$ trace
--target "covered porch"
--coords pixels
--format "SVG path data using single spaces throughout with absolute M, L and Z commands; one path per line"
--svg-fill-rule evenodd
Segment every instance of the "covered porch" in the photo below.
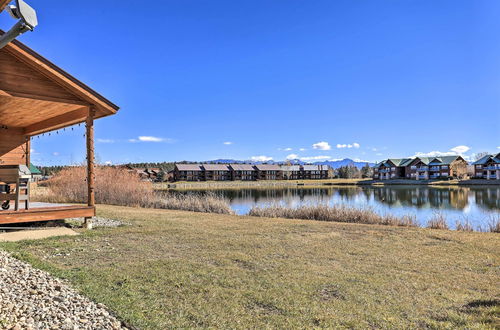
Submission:
M 118 111 L 118 107 L 84 84 L 18 41 L 14 41 L 0 49 L 0 168 L 12 165 L 30 165 L 31 140 L 34 136 L 82 123 L 86 124 L 86 158 L 87 172 L 86 183 L 88 191 L 86 205 L 81 206 L 61 205 L 47 205 L 32 203 L 21 204 L 18 210 L 11 208 L 7 210 L 0 210 L 0 224 L 55 220 L 73 217 L 82 217 L 90 219 L 95 215 L 94 174 L 94 120 L 114 114 Z M 0 175 L 0 184 L 5 183 Z M 0 202 L 4 201 L 0 193 Z

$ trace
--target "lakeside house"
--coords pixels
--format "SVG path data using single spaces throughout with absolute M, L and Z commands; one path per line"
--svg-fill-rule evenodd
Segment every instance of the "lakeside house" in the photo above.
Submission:
M 174 169 L 171 173 L 170 181 L 245 181 L 272 180 L 327 179 L 329 174 L 329 166 L 325 165 L 302 165 L 252 164 L 176 164 Z
M 500 180 L 500 153 L 494 155 L 486 155 L 473 163 L 474 169 L 474 174 L 476 178 L 481 178 L 489 180 Z
M 462 175 L 459 170 L 464 168 L 463 172 L 465 172 L 468 164 L 467 161 L 458 155 L 454 155 L 450 156 L 428 157 L 420 157 L 397 159 L 388 159 L 381 162 L 374 166 L 374 170 L 373 179 L 379 180 L 400 179 L 425 180 L 434 179 L 442 179 Z
M 173 173 L 174 181 L 204 181 L 204 171 L 200 164 L 176 164 Z
M 229 166 L 225 164 L 203 164 L 202 167 L 204 169 L 205 181 L 226 181 L 231 180 L 232 174 Z
M 230 164 L 229 166 L 232 173 L 232 177 L 231 177 L 233 181 L 252 181 L 256 180 L 257 171 L 256 170 L 254 166 L 250 164 Z
M 302 167 L 299 165 L 291 165 L 287 166 L 282 166 L 283 175 L 283 179 L 288 180 L 297 180 L 301 178 L 302 176 Z
M 255 167 L 257 171 L 257 180 L 282 180 L 283 178 L 283 172 L 280 165 L 268 164 L 257 164 L 259 165 L 255 165 Z

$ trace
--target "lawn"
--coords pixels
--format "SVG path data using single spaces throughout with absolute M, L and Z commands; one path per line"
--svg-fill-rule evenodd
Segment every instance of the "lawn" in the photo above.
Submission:
M 139 328 L 156 329 L 176 327 L 275 328 L 346 327 L 359 328 L 494 328 L 500 326 L 500 235 L 491 233 L 470 233 L 427 229 L 332 223 L 302 220 L 285 220 L 107 206 L 98 206 L 99 216 L 125 220 L 133 225 L 114 229 L 97 229 L 78 236 L 17 243 L 0 243 L 0 248 L 11 251 L 17 256 L 70 281 L 86 295 L 109 306 L 122 319 Z

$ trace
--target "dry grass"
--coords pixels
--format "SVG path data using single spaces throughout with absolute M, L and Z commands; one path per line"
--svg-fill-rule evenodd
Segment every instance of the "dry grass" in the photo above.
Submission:
M 471 223 L 468 219 L 464 219 L 463 221 L 457 221 L 455 226 L 457 231 L 461 231 L 470 232 L 474 231 L 473 225 Z
M 95 193 L 96 203 L 101 204 L 125 206 L 157 208 L 228 214 L 233 213 L 227 200 L 215 195 L 202 196 L 197 194 L 183 195 L 160 195 L 155 192 L 151 182 L 143 181 L 134 173 L 124 169 L 104 166 L 95 168 Z M 37 201 L 56 203 L 85 203 L 87 199 L 86 167 L 70 167 L 62 170 L 46 183 L 46 188 L 34 189 L 32 197 Z
M 418 224 L 415 217 L 410 215 L 399 217 L 392 215 L 380 215 L 368 208 L 363 209 L 345 206 L 332 206 L 322 204 L 318 205 L 303 205 L 294 208 L 290 208 L 280 205 L 273 205 L 266 207 L 253 207 L 248 214 L 252 216 L 275 218 L 300 219 L 326 221 L 384 225 L 401 226 L 416 227 Z
M 68 280 L 85 295 L 110 307 L 119 317 L 140 329 L 181 329 L 202 328 L 249 329 L 498 329 L 500 325 L 500 234 L 465 232 L 299 220 L 258 218 L 216 214 L 98 205 L 98 216 L 125 221 L 133 225 L 110 229 L 81 231 L 81 235 L 15 243 L 0 243 L 0 248 L 10 250 L 17 256 Z
M 497 215 L 492 215 L 488 225 L 489 231 L 495 233 L 500 233 L 500 214 L 495 214 Z
M 448 231 L 449 227 L 447 223 L 446 218 L 443 213 L 437 212 L 428 220 L 427 224 L 427 228 L 436 229 L 444 229 Z

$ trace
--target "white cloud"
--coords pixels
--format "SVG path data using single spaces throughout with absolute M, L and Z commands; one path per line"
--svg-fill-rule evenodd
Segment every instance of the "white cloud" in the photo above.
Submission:
M 376 153 L 377 156 L 382 156 L 384 154 L 380 153 Z
M 292 160 L 297 159 L 300 157 L 296 154 L 291 154 L 286 157 L 287 160 Z
M 500 149 L 500 146 L 498 146 L 497 149 Z
M 430 152 L 425 153 L 423 152 L 419 152 L 415 153 L 414 157 L 432 157 L 445 156 L 456 155 L 456 152 L 448 151 L 450 152 L 432 151 Z
M 139 141 L 146 142 L 162 142 L 166 140 L 163 138 L 151 136 L 139 136 L 138 139 Z
M 367 160 L 358 159 L 360 158 L 358 158 L 352 159 L 356 162 L 369 163 L 371 162 Z
M 227 141 L 222 143 L 225 145 L 231 145 L 234 143 L 230 141 Z
M 452 151 L 456 153 L 461 154 L 465 153 L 470 150 L 470 147 L 464 145 L 460 145 L 450 149 Z
M 52 155 L 54 156 L 58 156 L 61 154 L 58 152 L 53 152 Z
M 371 150 L 375 152 L 379 150 L 376 148 L 371 148 Z
M 107 161 L 103 164 L 108 165 L 112 165 L 112 161 Z
M 260 156 L 252 156 L 251 159 L 253 161 L 264 162 L 273 160 L 273 158 L 271 157 L 266 156 L 262 155 Z
M 285 148 L 284 151 L 292 151 L 293 149 L 289 147 L 287 148 Z
M 336 147 L 340 149 L 343 148 L 356 148 L 356 149 L 360 148 L 360 144 L 356 143 L 351 143 L 353 144 L 337 144 Z
M 152 136 L 139 136 L 137 139 L 133 138 L 128 140 L 128 141 L 133 143 L 138 142 L 149 142 L 160 143 L 158 142 L 173 143 L 174 141 L 174 140 L 169 138 L 165 138 Z
M 328 142 L 322 141 L 323 142 L 319 142 L 312 145 L 313 149 L 326 150 L 331 150 L 331 147 Z
M 305 151 L 308 149 L 304 148 L 300 148 L 299 151 Z M 499 146 L 499 148 L 500 148 L 500 147 Z
M 300 160 L 304 161 L 321 160 L 328 160 L 332 158 L 329 156 L 312 156 L 310 157 L 301 157 Z
M 113 143 L 116 142 L 112 139 L 104 139 L 98 138 L 97 137 L 96 142 L 101 143 Z
M 457 155 L 457 154 L 461 155 L 466 159 L 467 159 L 471 158 L 468 156 L 464 156 L 463 154 L 470 150 L 470 147 L 464 145 L 460 145 L 450 149 L 450 150 L 445 152 L 439 151 L 433 151 L 425 153 L 426 152 L 419 152 L 415 153 L 414 157 L 429 157 L 448 156 Z

